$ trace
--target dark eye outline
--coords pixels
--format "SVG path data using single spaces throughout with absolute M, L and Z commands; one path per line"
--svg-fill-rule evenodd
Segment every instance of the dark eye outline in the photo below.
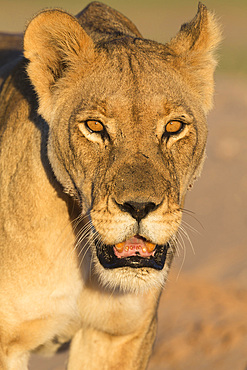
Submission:
M 85 126 L 90 133 L 94 133 L 102 135 L 105 131 L 105 128 L 103 124 L 100 120 L 93 119 L 89 119 L 85 121 L 84 122 Z M 90 121 L 94 121 L 98 123 L 102 126 L 102 130 L 93 130 L 88 126 L 88 122 L 92 122 Z
M 170 120 L 165 126 L 165 130 L 162 136 L 164 138 L 169 138 L 170 136 L 174 136 L 180 134 L 184 129 L 186 124 L 183 121 L 176 119 L 172 120 Z M 167 131 L 166 129 L 167 125 L 171 123 L 172 122 L 179 122 L 181 124 L 181 128 L 179 130 L 172 132 Z

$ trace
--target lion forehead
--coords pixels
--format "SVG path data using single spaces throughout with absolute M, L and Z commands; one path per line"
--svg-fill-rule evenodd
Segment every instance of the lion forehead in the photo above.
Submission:
M 179 73 L 174 70 L 167 59 L 165 53 L 161 57 L 160 53 L 141 50 L 138 47 L 130 49 L 126 45 L 118 49 L 118 45 L 113 45 L 109 52 L 102 46 L 97 49 L 97 55 L 91 63 L 84 70 L 78 65 L 77 69 L 67 76 L 67 85 L 69 90 L 76 81 L 76 85 L 80 88 L 81 92 L 85 92 L 84 96 L 103 97 L 107 97 L 114 100 L 114 97 L 121 98 L 124 102 L 124 96 L 136 96 L 140 93 L 150 99 L 154 99 L 155 96 L 164 95 L 169 95 L 173 100 L 175 95 L 181 95 L 181 90 L 178 86 L 183 86 L 183 90 L 187 89 L 181 78 Z M 188 87 L 187 95 L 191 89 Z

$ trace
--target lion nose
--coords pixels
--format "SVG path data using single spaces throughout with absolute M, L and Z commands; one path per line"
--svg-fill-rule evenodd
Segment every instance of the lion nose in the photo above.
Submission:
M 157 205 L 155 203 L 151 202 L 141 202 L 129 201 L 122 204 L 117 204 L 122 211 L 127 212 L 135 219 L 139 222 L 144 218 L 152 211 L 157 208 Z

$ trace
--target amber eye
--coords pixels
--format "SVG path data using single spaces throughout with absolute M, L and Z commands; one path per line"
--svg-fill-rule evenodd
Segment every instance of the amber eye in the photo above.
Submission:
M 174 120 L 175 121 L 171 121 L 166 124 L 165 129 L 165 133 L 170 134 L 176 134 L 180 132 L 183 128 L 184 126 L 183 122 Z
M 100 121 L 94 120 L 87 120 L 85 123 L 85 124 L 87 128 L 90 132 L 100 133 L 104 131 L 104 127 L 102 123 Z

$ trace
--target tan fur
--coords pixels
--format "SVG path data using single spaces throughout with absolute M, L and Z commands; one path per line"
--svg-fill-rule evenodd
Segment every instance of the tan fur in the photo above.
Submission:
M 20 39 L 0 38 L 1 87 L 0 104 L 0 187 L 1 228 L 0 240 L 0 370 L 26 370 L 30 351 L 53 353 L 63 343 L 72 339 L 68 370 L 91 369 L 146 369 L 156 331 L 156 316 L 158 303 L 174 254 L 174 246 L 182 215 L 182 206 L 186 192 L 200 172 L 205 154 L 207 130 L 205 115 L 212 106 L 213 76 L 215 65 L 214 51 L 220 39 L 219 29 L 212 14 L 200 3 L 195 19 L 182 27 L 177 36 L 165 45 L 143 39 L 134 25 L 121 14 L 100 3 L 92 3 L 76 18 L 60 10 L 47 10 L 37 15 L 28 25 L 24 37 L 24 58 L 18 55 Z M 104 244 L 113 246 L 137 234 L 158 245 L 169 245 L 164 269 L 122 267 L 113 269 L 104 268 L 98 259 L 96 237 Z M 132 201 L 140 203 L 150 202 L 157 206 L 138 223 L 130 213 L 122 210 L 123 205 Z M 182 120 L 186 124 L 181 132 L 167 139 L 163 136 L 165 125 L 172 120 Z M 105 136 L 90 132 L 84 124 L 89 119 L 99 120 L 105 126 Z

